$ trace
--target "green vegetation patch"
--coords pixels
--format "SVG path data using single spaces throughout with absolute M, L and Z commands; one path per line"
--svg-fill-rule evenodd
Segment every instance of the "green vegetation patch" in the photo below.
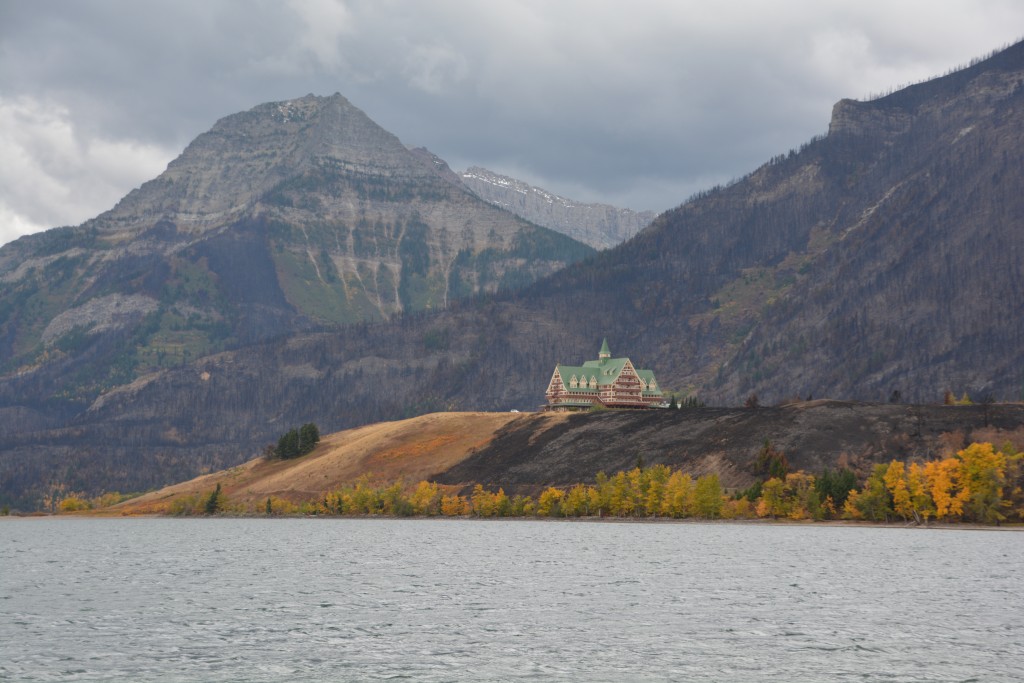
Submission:
M 275 249 L 272 253 L 281 286 L 289 303 L 311 318 L 331 323 L 342 324 L 381 318 L 380 311 L 367 294 L 363 282 L 357 277 L 334 271 L 332 278 L 324 277 L 323 271 L 318 275 L 317 268 L 307 254 L 284 249 L 280 250 Z

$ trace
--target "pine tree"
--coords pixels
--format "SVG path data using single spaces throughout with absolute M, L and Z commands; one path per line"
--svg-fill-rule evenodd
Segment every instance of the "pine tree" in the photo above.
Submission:
M 221 485 L 219 482 L 214 490 L 210 495 L 205 504 L 205 513 L 211 515 L 217 513 L 221 507 Z
M 292 428 L 279 438 L 277 449 L 277 457 L 284 459 L 288 459 L 300 456 L 300 439 L 298 430 Z
M 303 455 L 311 453 L 319 442 L 320 437 L 318 428 L 315 423 L 305 423 L 299 431 L 299 441 L 298 454 Z

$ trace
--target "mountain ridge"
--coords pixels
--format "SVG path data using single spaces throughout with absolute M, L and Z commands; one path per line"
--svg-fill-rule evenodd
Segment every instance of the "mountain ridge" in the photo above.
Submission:
M 527 183 L 474 165 L 460 174 L 461 180 L 476 194 L 486 201 L 506 209 L 530 221 L 556 230 L 598 249 L 609 248 L 625 241 L 650 224 L 657 214 L 652 211 L 635 211 L 605 204 L 579 202 L 563 197 Z

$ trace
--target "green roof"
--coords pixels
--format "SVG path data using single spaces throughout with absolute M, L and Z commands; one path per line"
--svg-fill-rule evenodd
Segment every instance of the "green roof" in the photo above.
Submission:
M 588 384 L 591 378 L 595 378 L 597 382 L 597 388 L 579 387 L 577 391 L 592 391 L 596 393 L 602 387 L 612 384 L 618 377 L 629 358 L 610 358 L 606 359 L 585 361 L 582 366 L 557 365 L 556 369 L 562 377 L 563 384 L 568 388 L 573 375 L 579 380 L 585 379 Z M 661 391 L 657 386 L 653 371 L 634 368 L 639 376 L 649 386 L 651 382 L 655 382 L 656 390 L 643 389 L 643 395 L 660 395 Z

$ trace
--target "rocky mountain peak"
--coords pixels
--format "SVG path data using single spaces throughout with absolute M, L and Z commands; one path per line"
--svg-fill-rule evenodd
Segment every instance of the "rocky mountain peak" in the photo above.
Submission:
M 1017 93 L 1022 84 L 1021 73 L 1024 68 L 1024 42 L 1020 42 L 940 78 L 918 83 L 877 98 L 863 101 L 844 99 L 835 104 L 829 127 L 829 135 L 869 136 L 880 140 L 889 140 L 908 131 L 919 117 L 932 117 L 949 123 L 951 115 L 969 124 L 968 119 L 982 120 L 991 116 L 998 104 Z
M 409 154 L 397 137 L 380 127 L 339 93 L 325 98 L 311 95 L 292 100 L 267 103 L 220 119 L 209 131 L 198 136 L 161 175 L 127 195 L 116 207 L 92 222 L 103 232 L 138 234 L 160 219 L 176 224 L 179 232 L 194 234 L 208 231 L 244 214 L 260 197 L 282 182 L 326 163 L 345 171 L 385 174 L 401 167 L 406 175 L 416 175 L 416 166 L 408 164 Z

